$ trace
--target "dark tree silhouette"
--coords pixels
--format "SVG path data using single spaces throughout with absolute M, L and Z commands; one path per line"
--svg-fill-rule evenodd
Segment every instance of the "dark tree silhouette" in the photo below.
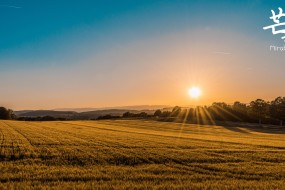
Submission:
M 139 117 L 145 118 L 149 116 L 148 115 L 146 112 L 142 112 L 138 114 L 138 118 Z
M 171 114 L 171 112 L 169 111 L 163 111 L 161 115 L 161 117 L 169 117 Z
M 160 114 L 157 113 L 153 116 L 160 117 L 157 119 L 164 121 L 169 121 L 186 122 L 202 124 L 215 124 L 219 123 L 222 124 L 229 121 L 234 122 L 242 122 L 257 123 L 262 124 L 260 123 L 277 125 L 279 119 L 281 126 L 285 120 L 285 97 L 277 97 L 274 101 L 270 102 L 266 102 L 265 100 L 259 99 L 252 101 L 248 105 L 237 101 L 230 105 L 223 102 L 214 102 L 210 107 L 204 106 L 198 106 L 195 108 L 188 108 L 182 110 L 179 106 L 175 106 L 171 112 L 165 111 Z
M 283 122 L 285 119 L 285 97 L 281 98 L 283 97 L 277 97 L 276 99 L 271 102 L 269 109 L 270 114 L 272 117 L 277 119 L 280 120 L 280 125 L 283 126 Z
M 264 119 L 266 116 L 268 112 L 269 104 L 265 101 L 261 99 L 257 99 L 257 100 L 250 102 L 250 108 L 251 112 L 255 115 L 257 115 L 259 122 L 260 125 L 263 118 Z
M 123 115 L 124 118 L 128 118 L 133 116 L 133 114 L 129 112 L 125 112 Z
M 176 117 L 180 114 L 181 110 L 181 107 L 177 106 L 175 106 L 172 111 L 171 114 L 172 117 Z
M 234 103 L 232 107 L 233 110 L 239 113 L 246 113 L 247 112 L 247 108 L 246 104 L 242 103 L 238 101 L 234 102 Z
M 15 119 L 15 116 L 12 110 L 11 109 L 7 109 L 4 107 L 0 107 L 0 119 L 5 120 Z
M 162 115 L 162 111 L 161 110 L 157 110 L 154 112 L 154 116 L 160 117 Z

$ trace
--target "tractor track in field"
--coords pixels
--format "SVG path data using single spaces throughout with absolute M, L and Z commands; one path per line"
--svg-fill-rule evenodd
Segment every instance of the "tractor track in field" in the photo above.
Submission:
M 43 124 L 34 124 L 29 126 L 37 127 L 43 129 L 43 127 L 46 131 L 51 132 L 52 132 L 57 135 L 69 135 L 67 136 L 68 138 L 72 137 L 73 139 L 77 139 L 77 141 L 78 143 L 74 142 L 69 144 L 74 146 L 79 143 L 82 143 L 82 142 L 86 143 L 86 145 L 90 146 L 90 144 L 101 146 L 108 146 L 107 144 L 101 143 L 97 141 L 96 142 L 92 142 L 94 141 L 94 138 L 93 136 L 91 140 L 91 138 L 89 134 L 89 136 L 81 133 L 80 136 L 77 134 L 76 133 L 65 130 L 62 130 L 59 128 L 50 127 Z M 90 140 L 88 140 L 89 138 Z M 91 141 L 92 139 L 93 141 Z
M 5 151 L 5 147 L 9 147 L 8 151 L 3 152 L 2 156 L 2 159 L 8 158 L 12 159 L 12 160 L 16 158 L 16 154 L 20 155 L 21 154 L 20 152 L 19 143 L 19 139 L 15 138 L 17 137 L 16 134 L 14 134 L 16 131 L 13 133 L 13 129 L 10 126 L 10 125 L 5 122 L 2 121 L 2 124 L 4 124 L 6 129 L 8 129 L 9 130 L 6 130 L 7 134 L 6 142 L 4 139 L 2 145 L 0 146 L 4 148 Z M 3 135 L 4 137 L 4 132 Z
M 1 147 L 0 152 L 0 160 L 3 155 L 4 158 L 4 151 L 5 151 L 4 147 L 5 137 L 3 132 L 1 128 L 0 127 L 1 140 L 1 144 L 0 147 L 1 145 L 0 149 Z
M 23 132 L 12 125 L 8 125 L 12 128 L 14 129 L 12 130 L 14 130 L 23 137 L 23 139 L 26 143 L 27 145 L 28 143 L 29 148 L 32 148 L 33 150 L 31 151 L 34 151 L 34 146 L 33 145 L 30 139 L 24 134 L 23 133 Z
M 55 136 L 59 137 L 63 135 L 65 135 L 64 139 L 65 138 L 69 140 L 70 141 L 58 141 L 58 143 L 54 144 L 55 146 L 50 145 L 52 144 L 46 144 L 53 147 L 50 148 L 55 148 L 56 148 L 59 153 L 63 155 L 65 151 L 64 150 L 64 149 L 60 147 L 63 145 L 71 151 L 77 151 L 79 155 L 83 153 L 89 156 L 90 157 L 98 157 L 98 154 L 94 154 L 87 152 L 89 151 L 84 151 L 83 147 L 90 148 L 94 149 L 92 150 L 98 151 L 101 149 L 97 147 L 113 147 L 106 144 L 108 143 L 104 144 L 97 141 L 95 142 L 89 142 L 91 141 L 86 139 L 91 137 L 89 136 L 80 134 L 80 137 L 74 133 L 65 130 L 61 130 L 56 128 L 50 127 L 47 126 L 42 123 L 38 124 L 34 123 L 30 124 L 27 123 L 25 124 L 36 130 L 40 130 L 42 132 L 46 132 L 47 136 L 45 137 L 49 138 L 49 136 Z M 49 147 L 44 147 L 45 151 L 44 154 L 48 154 L 49 150 L 48 151 Z M 94 147 L 90 147 L 91 143 Z M 39 146 L 37 145 L 33 145 L 37 147 Z M 77 148 L 80 146 L 82 148 Z
M 114 147 L 114 145 L 118 146 L 119 147 L 123 147 L 128 148 L 126 147 L 121 144 L 117 142 L 117 143 L 113 141 L 109 141 L 107 139 L 109 138 L 105 139 L 104 138 L 105 143 L 104 144 L 100 138 L 100 142 L 96 141 L 96 143 L 100 143 L 99 145 L 107 147 Z M 68 123 L 56 122 L 58 123 L 65 124 L 63 125 L 79 126 L 84 127 L 88 129 L 92 128 L 95 129 L 100 129 L 98 130 L 102 131 L 102 128 L 98 127 L 91 126 L 87 125 L 79 124 Z M 91 136 L 89 135 L 87 135 L 79 134 L 83 137 L 88 137 L 90 139 Z M 73 135 L 77 135 L 71 132 L 66 132 Z M 92 141 L 91 141 L 93 144 L 93 138 L 94 138 L 92 135 Z M 90 143 L 90 141 L 87 142 Z M 108 130 L 107 128 L 106 130 Z M 106 142 L 107 140 L 108 142 Z M 96 139 L 96 136 L 95 137 Z

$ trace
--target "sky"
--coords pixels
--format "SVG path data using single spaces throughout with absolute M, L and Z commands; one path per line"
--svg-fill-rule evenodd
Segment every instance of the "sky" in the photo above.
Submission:
M 281 0 L 122 0 L 41 0 L 0 0 L 0 105 L 16 110 L 31 109 L 78 108 L 89 107 L 106 107 L 140 105 L 208 105 L 216 101 L 221 102 L 232 103 L 237 100 L 247 103 L 258 98 L 269 100 L 285 95 L 284 83 L 285 79 L 284 70 L 285 51 L 270 51 L 270 46 L 284 47 L 284 42 L 281 38 L 282 34 L 273 35 L 271 30 L 263 30 L 263 27 L 275 24 L 270 18 L 274 9 L 278 15 L 278 7 L 285 8 L 285 2 Z M 190 98 L 187 92 L 193 86 L 198 86 L 202 91 L 202 96 L 197 99 Z

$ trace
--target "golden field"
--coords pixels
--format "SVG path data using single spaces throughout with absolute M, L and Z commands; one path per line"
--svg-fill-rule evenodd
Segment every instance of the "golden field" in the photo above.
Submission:
M 285 129 L 278 127 L 236 127 L 233 123 L 232 127 L 198 125 L 141 120 L 108 120 L 104 121 L 71 121 L 39 122 L 9 121 L 0 121 L 0 189 L 176 189 L 285 189 Z

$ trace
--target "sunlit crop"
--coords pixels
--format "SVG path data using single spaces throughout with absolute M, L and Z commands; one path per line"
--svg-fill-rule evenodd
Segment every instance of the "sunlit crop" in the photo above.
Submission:
M 162 122 L 142 121 L 129 121 L 119 120 L 117 121 L 78 121 L 56 122 L 34 122 L 0 121 L 0 189 L 50 188 L 59 189 L 70 188 L 83 189 L 100 188 L 104 189 L 147 188 L 180 188 L 239 189 L 284 189 L 285 173 L 285 139 L 284 130 L 277 127 L 272 130 L 251 127 L 247 128 L 235 127 L 203 126 Z

